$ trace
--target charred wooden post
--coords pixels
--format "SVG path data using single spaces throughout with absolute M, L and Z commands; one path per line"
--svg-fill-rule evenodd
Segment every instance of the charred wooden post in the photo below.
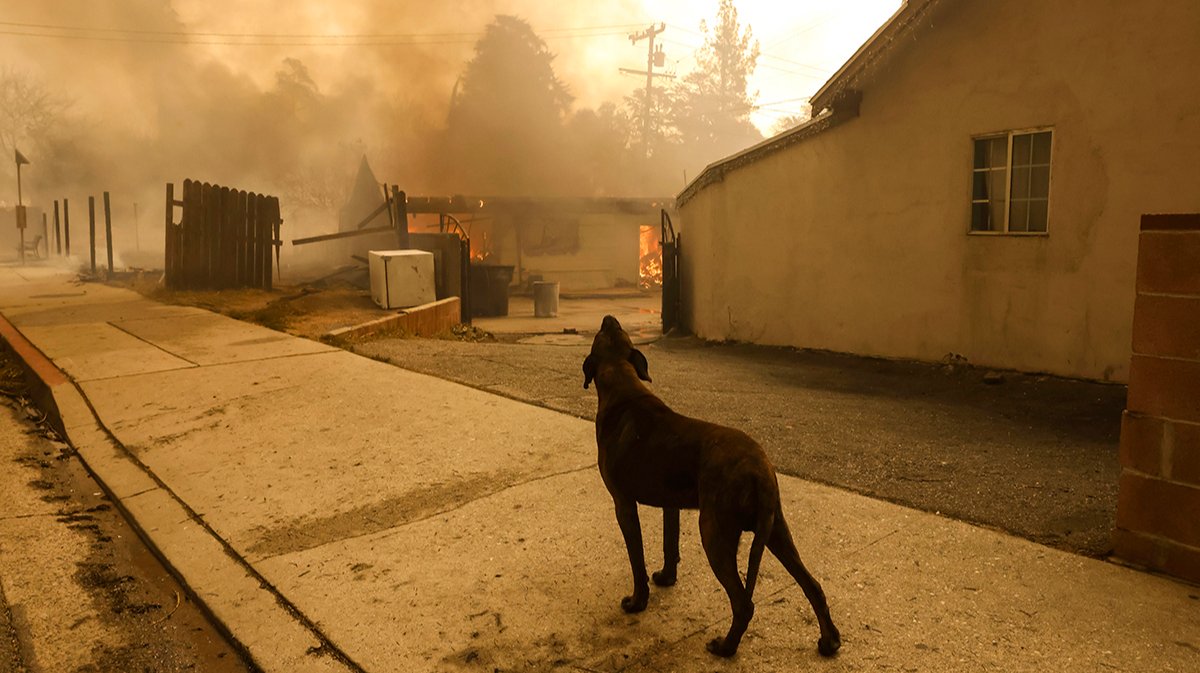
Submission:
M 470 287 L 471 245 L 469 238 L 464 237 L 460 239 L 460 260 L 460 322 L 470 325 L 472 320 Z
M 96 250 L 95 227 L 95 200 L 94 196 L 88 196 L 89 220 L 89 236 L 90 266 L 91 274 L 96 276 Z
M 107 274 L 110 279 L 114 272 L 113 249 L 111 219 L 110 198 L 109 191 L 104 191 L 103 197 L 107 259 L 108 268 Z
M 65 255 L 69 258 L 71 254 L 70 249 L 71 238 L 70 236 L 69 217 L 69 199 L 64 198 L 63 203 L 64 238 Z
M 59 201 L 55 199 L 54 204 L 55 243 L 56 256 L 62 256 L 61 228 L 60 224 Z
M 173 183 L 166 183 L 165 224 L 164 230 L 165 234 L 164 243 L 164 271 L 166 287 L 173 289 L 177 280 L 176 275 L 178 271 L 175 261 L 176 247 L 173 219 L 173 212 L 175 203 Z
M 398 186 L 392 185 L 392 200 L 394 216 L 393 222 L 395 223 L 399 247 L 401 249 L 408 249 L 410 245 L 409 239 L 408 216 L 406 197 L 405 192 L 399 190 Z

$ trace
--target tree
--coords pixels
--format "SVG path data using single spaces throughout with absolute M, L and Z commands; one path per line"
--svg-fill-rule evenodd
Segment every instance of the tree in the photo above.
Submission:
M 55 121 L 66 108 L 66 104 L 57 99 L 39 82 L 26 74 L 8 66 L 0 71 L 0 148 L 3 152 L 2 160 L 11 164 L 14 149 L 24 147 L 26 154 L 33 156 L 35 148 L 41 148 Z
M 447 178 L 459 183 L 455 188 L 482 193 L 533 194 L 564 191 L 568 188 L 563 183 L 567 158 L 561 149 L 564 133 L 564 122 L 573 99 L 567 88 L 555 75 L 552 65 L 554 57 L 545 43 L 523 19 L 500 15 L 489 25 L 475 47 L 475 54 L 460 79 L 449 112 L 446 144 L 452 164 Z
M 805 103 L 802 111 L 795 114 L 790 114 L 777 120 L 772 127 L 772 134 L 779 134 L 808 122 L 812 119 L 811 105 Z
M 719 0 L 717 16 L 711 30 L 705 21 L 700 24 L 705 43 L 696 53 L 697 67 L 680 80 L 674 89 L 671 119 L 683 145 L 703 149 L 708 159 L 725 155 L 761 140 L 761 135 L 749 120 L 758 93 L 747 92 L 748 80 L 755 70 L 760 49 L 748 26 L 743 32 L 738 21 L 738 14 L 732 0 Z

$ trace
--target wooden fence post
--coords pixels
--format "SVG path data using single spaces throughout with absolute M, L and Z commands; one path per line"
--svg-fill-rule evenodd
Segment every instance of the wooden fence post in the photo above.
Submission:
M 279 208 L 278 199 L 274 197 L 264 198 L 267 215 L 265 219 L 259 222 L 259 235 L 260 247 L 259 252 L 262 261 L 261 265 L 262 273 L 260 287 L 266 290 L 272 289 L 272 253 L 274 246 L 274 230 L 279 218 Z
M 54 212 L 55 234 L 56 255 L 60 257 L 62 253 L 61 244 L 61 234 L 60 221 L 59 204 L 58 200 L 54 200 Z
M 94 196 L 88 196 L 89 218 L 89 237 L 90 263 L 91 275 L 96 276 L 95 223 L 95 201 Z
M 108 268 L 107 275 L 110 280 L 114 273 L 113 250 L 110 202 L 110 196 L 107 190 L 103 194 L 105 224 L 105 228 Z
M 71 239 L 70 235 L 69 218 L 69 199 L 64 198 L 63 203 L 64 233 L 64 240 L 66 256 L 71 257 L 70 247 Z
M 173 237 L 174 184 L 169 182 L 166 185 L 164 241 L 164 270 L 166 286 L 173 290 L 176 281 L 175 276 L 177 272 L 174 266 L 174 258 L 175 249 Z

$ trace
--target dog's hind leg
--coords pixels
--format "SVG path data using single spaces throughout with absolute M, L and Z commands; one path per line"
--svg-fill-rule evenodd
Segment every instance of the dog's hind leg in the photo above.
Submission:
M 663 538 L 664 562 L 662 570 L 652 573 L 651 577 L 656 585 L 662 587 L 668 587 L 674 585 L 677 579 L 677 566 L 680 560 L 679 549 L 679 525 L 680 517 L 678 509 L 668 508 L 663 508 Z
M 741 533 L 740 528 L 734 523 L 720 520 L 720 515 L 712 512 L 712 508 L 701 509 L 699 519 L 702 544 L 711 567 L 717 579 L 728 595 L 732 612 L 731 625 L 726 637 L 712 639 L 706 646 L 708 651 L 721 657 L 730 657 L 735 654 L 741 639 L 754 613 L 754 606 L 751 596 L 741 582 L 738 566 L 737 554 Z
M 628 613 L 640 612 L 646 608 L 649 594 L 648 579 L 645 563 L 639 516 L 636 502 L 632 500 L 618 500 L 614 498 L 616 517 L 625 542 L 633 577 L 633 593 L 621 600 L 621 608 Z
M 767 544 L 768 548 L 799 584 L 812 607 L 819 623 L 821 636 L 818 642 L 818 652 L 827 657 L 835 655 L 841 645 L 840 633 L 832 621 L 824 592 L 815 578 L 810 574 L 801 561 L 780 508 L 776 514 L 775 524 Z

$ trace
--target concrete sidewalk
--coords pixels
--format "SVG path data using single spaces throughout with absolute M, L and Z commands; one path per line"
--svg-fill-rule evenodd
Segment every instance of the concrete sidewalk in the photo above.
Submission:
M 594 429 L 585 421 L 397 368 L 312 342 L 194 309 L 156 304 L 133 293 L 73 279 L 51 269 L 0 267 L 0 305 L 5 339 L 43 382 L 78 453 L 159 551 L 256 663 L 265 671 L 575 670 L 580 671 L 980 671 L 1200 671 L 1200 589 L 913 510 L 781 476 L 784 506 L 806 562 L 823 583 L 845 642 L 839 657 L 823 661 L 816 653 L 817 628 L 802 594 L 774 559 L 764 561 L 753 622 L 734 661 L 718 661 L 702 645 L 727 627 L 728 605 L 700 550 L 694 512 L 684 517 L 680 584 L 652 592 L 650 608 L 640 615 L 623 615 L 618 601 L 629 589 L 627 560 L 607 495 L 595 468 Z M 648 563 L 661 561 L 660 523 L 651 509 L 643 513 Z

